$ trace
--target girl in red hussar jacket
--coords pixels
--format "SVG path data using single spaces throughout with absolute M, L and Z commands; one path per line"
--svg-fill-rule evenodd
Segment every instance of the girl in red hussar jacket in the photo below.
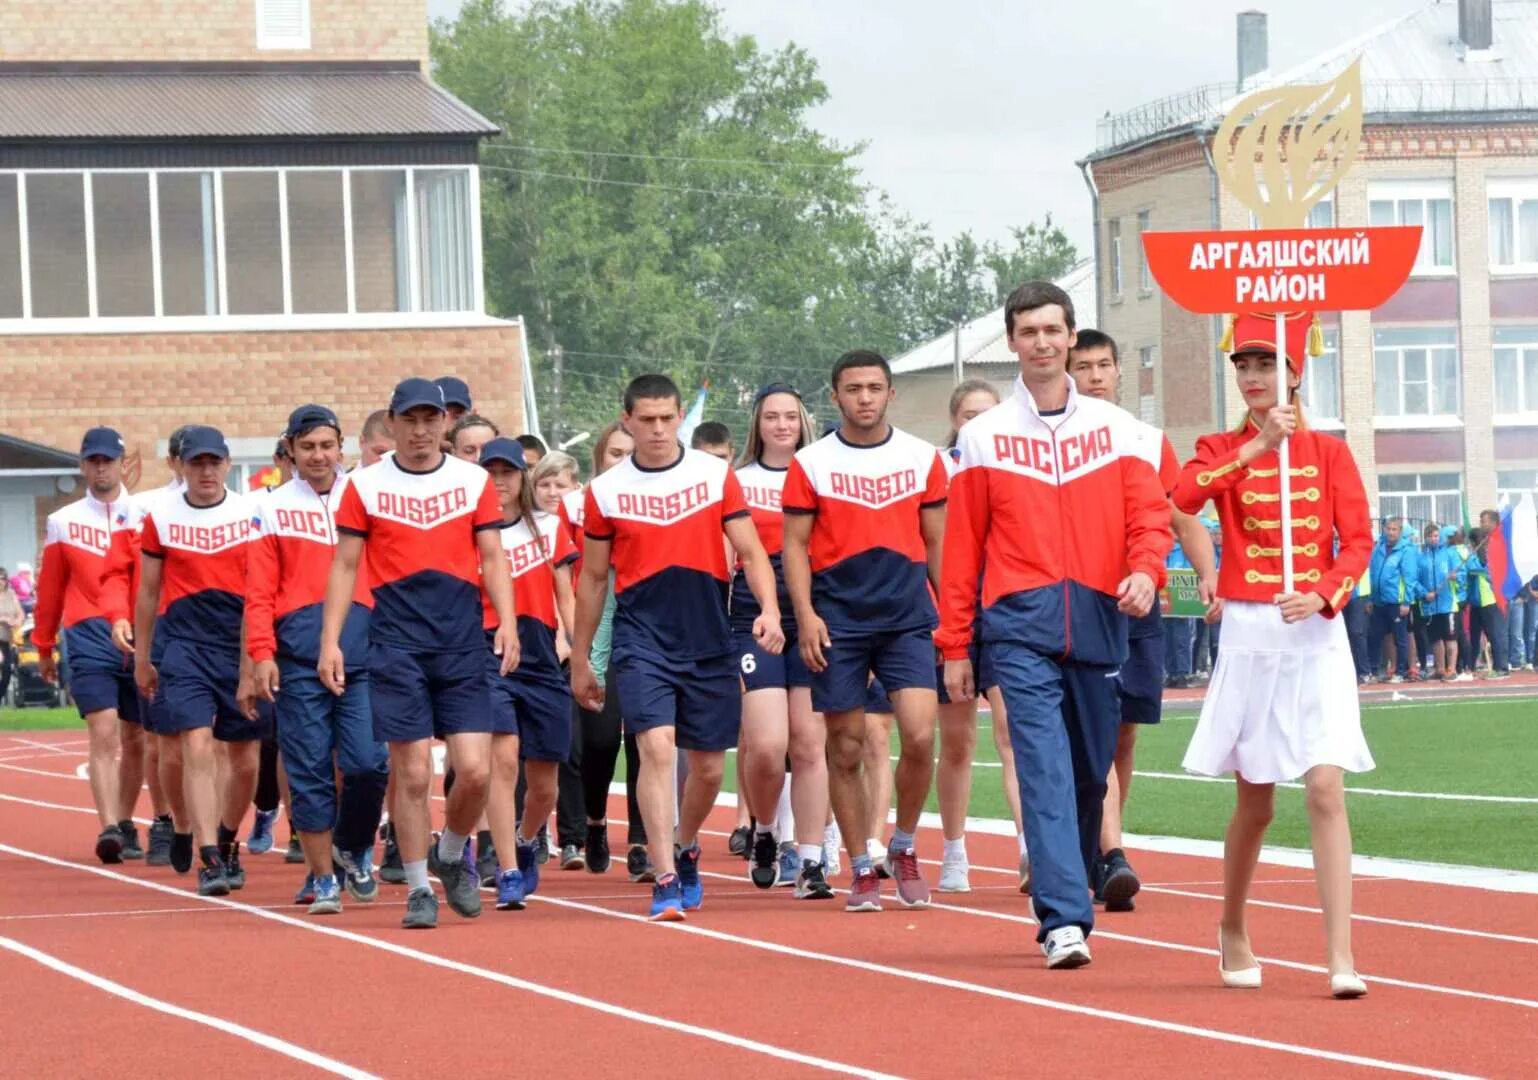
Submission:
M 1176 507 L 1195 515 L 1211 498 L 1221 521 L 1224 555 L 1219 578 L 1223 641 L 1200 719 L 1184 760 L 1185 769 L 1208 776 L 1235 773 L 1238 801 L 1225 839 L 1225 898 L 1219 933 L 1219 969 L 1224 986 L 1257 989 L 1262 984 L 1247 930 L 1246 901 L 1272 807 L 1275 783 L 1304 778 L 1316 873 L 1325 923 L 1331 994 L 1340 998 L 1362 996 L 1367 988 L 1355 971 L 1350 942 L 1351 838 L 1344 800 L 1343 774 L 1375 767 L 1361 730 L 1354 666 L 1343 621 L 1336 618 L 1368 566 L 1372 543 L 1368 503 L 1356 464 L 1344 440 L 1308 430 L 1295 396 L 1304 370 L 1305 339 L 1315 336 L 1307 313 L 1287 316 L 1285 369 L 1277 364 L 1273 315 L 1236 315 L 1230 356 L 1247 413 L 1237 430 L 1200 438 L 1172 496 Z M 1283 439 L 1289 440 L 1294 591 L 1283 593 L 1278 451 Z

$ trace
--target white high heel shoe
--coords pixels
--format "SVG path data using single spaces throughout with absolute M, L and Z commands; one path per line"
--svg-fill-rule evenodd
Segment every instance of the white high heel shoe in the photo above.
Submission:
M 1258 964 L 1247 968 L 1236 970 L 1229 970 L 1223 967 L 1223 940 L 1221 927 L 1218 932 L 1219 971 L 1222 983 L 1226 988 L 1239 989 L 1260 989 L 1262 984 L 1262 970 Z
M 1363 997 L 1368 993 L 1368 987 L 1364 980 L 1354 972 L 1330 974 L 1330 987 L 1332 996 L 1337 999 L 1351 999 Z

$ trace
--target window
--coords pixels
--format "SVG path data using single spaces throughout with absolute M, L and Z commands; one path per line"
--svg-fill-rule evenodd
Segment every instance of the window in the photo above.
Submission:
M 288 223 L 290 250 L 292 311 L 296 313 L 319 313 L 345 311 L 348 306 L 344 209 L 344 174 L 340 171 L 293 171 L 287 177 Z
M 1400 517 L 1415 526 L 1417 532 L 1428 522 L 1457 523 L 1462 521 L 1461 476 L 1457 473 L 1427 473 L 1423 474 L 1380 474 L 1378 479 L 1379 495 L 1379 513 L 1381 517 Z
M 28 176 L 26 183 L 26 210 L 31 282 L 32 312 L 34 317 L 86 317 L 89 313 L 85 219 L 84 179 L 81 174 L 36 173 Z
M 309 0 L 256 0 L 257 48 L 262 49 L 308 49 L 310 45 L 310 23 Z
M 1494 270 L 1538 273 L 1538 180 L 1522 181 L 1491 181 L 1489 187 L 1488 208 L 1490 264 Z
M 1494 329 L 1494 410 L 1497 415 L 1538 414 L 1538 326 L 1515 327 L 1503 326 Z
M 16 176 L 0 174 L 0 318 L 20 318 L 24 314 L 23 299 L 23 267 L 18 196 L 18 180 Z
M 422 309 L 428 311 L 456 311 L 472 308 L 474 300 L 473 292 L 469 179 L 464 169 L 442 170 L 421 169 L 415 175 L 418 222 L 418 268 Z
M 1378 417 L 1432 417 L 1452 419 L 1459 415 L 1459 378 L 1456 328 L 1397 328 L 1374 331 L 1374 362 L 1375 412 Z
M 1122 273 L 1122 254 L 1120 220 L 1112 220 L 1108 227 L 1108 243 L 1110 282 L 1110 291 L 1113 296 L 1119 297 L 1123 294 Z
M 214 175 L 210 172 L 163 173 L 157 177 L 163 314 L 167 316 L 216 315 L 219 308 Z
M 1157 416 L 1156 397 L 1152 394 L 1141 394 L 1139 400 L 1139 418 L 1145 423 L 1152 425 L 1157 425 Z
M 1139 348 L 1139 356 L 1140 368 L 1147 370 L 1154 368 L 1157 360 L 1157 345 L 1147 345 Z
M 1517 469 L 1515 470 L 1498 470 L 1497 475 L 1498 502 L 1502 504 L 1513 504 L 1529 493 L 1538 498 L 1538 469 Z
M 1369 186 L 1369 224 L 1373 226 L 1418 225 L 1422 227 L 1421 243 L 1415 266 L 1416 273 L 1432 273 L 1451 270 L 1454 266 L 1452 190 L 1450 180 L 1373 185 Z
M 271 314 L 284 312 L 282 250 L 279 199 L 279 176 L 273 171 L 225 173 L 222 185 L 226 284 L 229 314 Z
M 406 209 L 406 174 L 404 170 L 354 170 L 351 175 L 352 195 L 354 270 L 356 281 L 356 309 L 360 312 L 391 312 L 412 310 L 408 267 Z
M 1138 211 L 1137 218 L 1138 240 L 1137 246 L 1138 260 L 1139 288 L 1141 292 L 1150 292 L 1153 287 L 1153 282 L 1150 268 L 1142 244 L 1143 234 L 1151 230 L 1151 210 Z
M 104 317 L 123 316 L 153 316 L 155 311 L 152 263 L 149 177 L 147 173 L 100 173 L 92 176 L 92 196 L 98 314 Z
M 1324 229 L 1334 227 L 1335 223 L 1332 196 L 1327 196 L 1315 204 L 1311 208 L 1304 226 L 1310 229 Z M 1256 229 L 1260 227 L 1258 219 L 1254 212 L 1250 212 L 1250 229 Z M 1266 189 L 1264 184 L 1258 184 L 1260 190 L 1263 195 Z
M 1301 394 L 1311 419 L 1324 422 L 1341 420 L 1341 400 L 1338 337 L 1338 330 L 1326 330 L 1324 334 L 1324 351 L 1320 356 L 1308 358 L 1301 387 Z

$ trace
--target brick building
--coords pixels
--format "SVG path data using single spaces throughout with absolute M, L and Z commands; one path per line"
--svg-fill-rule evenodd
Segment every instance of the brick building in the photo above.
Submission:
M 273 443 L 291 406 L 314 399 L 337 408 L 351 446 L 366 414 L 385 405 L 392 385 L 405 374 L 458 374 L 470 383 L 479 409 L 515 431 L 522 426 L 523 325 L 485 315 L 480 245 L 478 147 L 495 127 L 428 80 L 426 0 L 13 0 L 0 6 L 0 383 L 0 566 L 31 558 L 44 515 L 54 504 L 77 496 L 72 459 L 84 427 L 113 424 L 145 459 L 143 487 L 161 483 L 166 436 L 181 422 L 219 425 L 232 440 L 232 485 L 269 462 Z
M 1211 159 L 1212 133 L 1239 95 L 1265 85 L 1326 82 L 1360 56 L 1366 109 L 1359 161 L 1329 199 L 1315 208 L 1311 225 L 1423 224 L 1425 232 L 1413 277 L 1391 301 L 1377 310 L 1325 316 L 1327 354 L 1311 363 L 1303 398 L 1316 427 L 1337 431 L 1350 442 L 1380 513 L 1457 522 L 1465 499 L 1473 512 L 1538 484 L 1538 4 L 1530 0 L 1465 0 L 1430 4 L 1284 73 L 1266 74 L 1264 14 L 1240 14 L 1240 82 L 1203 87 L 1102 121 L 1098 149 L 1080 163 L 1094 195 L 1101 326 L 1118 339 L 1138 378 L 1123 379 L 1124 405 L 1164 425 L 1181 454 L 1191 451 L 1196 435 L 1236 421 L 1241 412 L 1228 365 L 1216 348 L 1223 320 L 1181 311 L 1157 290 L 1141 257 L 1140 231 L 1252 227 L 1249 211 L 1220 191 Z

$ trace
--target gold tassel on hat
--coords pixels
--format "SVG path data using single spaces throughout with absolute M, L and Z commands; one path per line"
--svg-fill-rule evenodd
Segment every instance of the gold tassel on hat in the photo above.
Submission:
M 1307 347 L 1308 355 L 1315 357 L 1323 355 L 1325 347 L 1322 325 L 1316 312 L 1313 317 L 1309 331 Z
M 1226 317 L 1225 329 L 1218 345 L 1219 351 L 1226 354 L 1230 352 L 1233 346 L 1235 327 L 1235 316 L 1230 315 Z

